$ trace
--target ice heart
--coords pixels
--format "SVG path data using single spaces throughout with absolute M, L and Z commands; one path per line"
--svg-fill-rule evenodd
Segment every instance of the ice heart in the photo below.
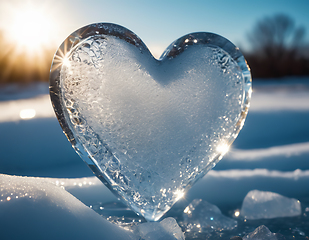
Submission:
M 66 135 L 74 148 L 102 182 L 125 201 L 132 209 L 141 214 L 148 220 L 158 220 L 198 179 L 206 174 L 222 157 L 241 129 L 248 110 L 251 91 L 251 75 L 245 60 L 239 50 L 230 42 L 224 38 L 215 34 L 202 32 L 189 34 L 178 39 L 169 46 L 158 60 L 153 57 L 145 45 L 134 33 L 123 27 L 114 24 L 100 23 L 87 26 L 76 31 L 65 40 L 56 53 L 51 69 L 50 82 L 51 99 L 58 119 Z

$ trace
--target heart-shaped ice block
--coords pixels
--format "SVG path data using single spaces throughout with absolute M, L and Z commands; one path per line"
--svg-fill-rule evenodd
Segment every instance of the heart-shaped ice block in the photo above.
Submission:
M 202 32 L 189 34 L 178 39 L 169 46 L 158 60 L 153 57 L 147 47 L 134 33 L 123 27 L 107 23 L 99 23 L 84 27 L 71 34 L 63 43 L 56 52 L 51 70 L 50 81 L 50 95 L 58 119 L 66 135 L 76 151 L 105 185 L 124 200 L 132 209 L 141 214 L 148 220 L 158 220 L 198 179 L 206 174 L 222 157 L 238 134 L 243 125 L 248 110 L 251 91 L 251 75 L 244 58 L 238 49 L 226 39 L 215 34 Z

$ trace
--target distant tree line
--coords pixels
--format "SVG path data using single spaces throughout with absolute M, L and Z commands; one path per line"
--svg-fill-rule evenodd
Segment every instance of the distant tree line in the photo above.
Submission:
M 309 44 L 305 40 L 305 28 L 301 26 L 300 27 L 296 26 L 294 20 L 288 16 L 283 14 L 278 14 L 272 17 L 267 17 L 259 21 L 248 35 L 249 42 L 252 48 L 250 52 L 244 53 L 246 59 L 251 69 L 252 76 L 258 78 L 278 78 L 286 76 L 296 76 L 309 75 Z
M 256 78 L 278 78 L 286 76 L 294 76 L 309 75 L 309 43 L 305 41 L 305 28 L 296 26 L 294 20 L 283 14 L 279 14 L 274 16 L 265 18 L 259 21 L 248 35 L 248 39 L 251 46 L 251 52 L 244 52 L 244 55 L 251 69 L 252 76 Z M 48 49 L 41 49 L 41 54 L 37 55 L 33 54 L 32 56 L 16 50 L 16 46 L 5 39 L 3 34 L 0 30 L 0 83 L 22 82 L 24 83 L 34 81 L 48 81 L 49 77 L 49 71 L 56 47 L 53 46 Z

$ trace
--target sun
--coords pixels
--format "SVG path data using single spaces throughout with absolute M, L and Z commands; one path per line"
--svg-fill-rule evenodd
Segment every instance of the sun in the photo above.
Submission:
M 48 1 L 35 1 L 21 0 L 19 1 L 10 1 L 0 4 L 2 12 L 5 17 L 5 24 L 2 23 L 0 30 L 0 43 L 2 47 L 0 54 L 0 61 L 1 65 L 0 78 L 1 82 L 19 82 L 42 81 L 48 79 L 49 71 L 53 55 L 57 48 L 58 34 L 61 20 L 54 14 L 56 10 Z
M 53 34 L 55 26 L 51 16 L 48 14 L 48 10 L 42 6 L 38 6 L 31 4 L 27 4 L 12 8 L 9 14 L 10 16 L 6 31 L 8 40 L 11 44 L 15 46 L 16 51 L 23 53 L 32 54 L 36 54 L 44 48 L 48 48 L 53 42 Z

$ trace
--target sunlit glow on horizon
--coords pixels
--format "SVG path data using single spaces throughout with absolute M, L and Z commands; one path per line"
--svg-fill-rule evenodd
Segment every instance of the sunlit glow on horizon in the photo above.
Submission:
M 2 70 L 0 76 L 5 81 L 18 80 L 20 79 L 25 82 L 35 80 L 42 80 L 47 77 L 53 54 L 57 48 L 59 37 L 59 32 L 62 28 L 61 26 L 60 28 L 61 16 L 54 15 L 55 9 L 51 2 L 30 0 L 28 1 L 8 1 L 0 3 L 2 13 L 1 17 L 6 20 L 0 24 L 0 37 L 2 41 L 2 50 L 1 55 L 5 67 Z
M 27 4 L 29 5 L 22 5 L 17 8 L 12 9 L 10 15 L 10 22 L 7 28 L 8 40 L 12 42 L 17 45 L 19 51 L 28 51 L 26 52 L 36 51 L 42 47 L 49 45 L 51 40 L 54 28 L 52 19 L 49 16 L 46 9 L 41 8 L 41 9 L 37 6 Z
M 44 5 L 32 4 L 28 2 L 25 3 L 13 4 L 8 5 L 6 15 L 8 20 L 5 29 L 6 35 L 5 35 L 7 42 L 13 46 L 17 54 L 38 55 L 43 49 L 41 48 L 50 48 L 50 45 L 53 44 L 55 39 L 54 36 L 56 28 L 56 24 L 53 16 L 49 12 L 48 6 Z

